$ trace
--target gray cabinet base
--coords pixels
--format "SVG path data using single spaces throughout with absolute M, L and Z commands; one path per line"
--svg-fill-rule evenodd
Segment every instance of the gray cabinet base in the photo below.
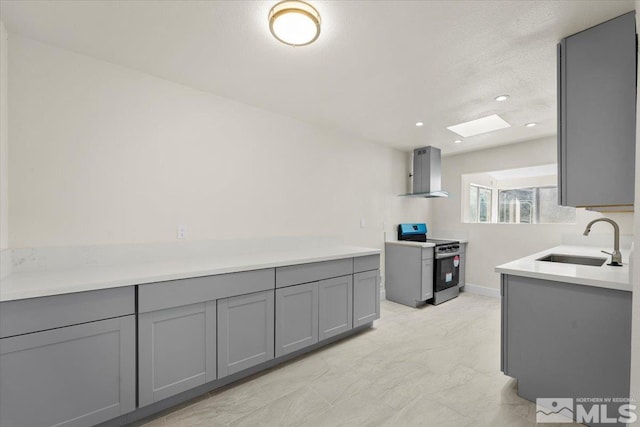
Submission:
M 631 292 L 599 288 L 509 275 L 502 275 L 502 372 L 518 380 L 518 395 L 535 403 L 536 398 L 628 398 L 631 348 Z M 607 404 L 607 414 L 617 418 L 619 403 Z M 609 423 L 609 426 L 622 424 Z
M 155 403 L 151 404 L 119 417 L 98 425 L 97 427 L 120 427 L 143 419 L 204 394 L 212 390 L 217 389 L 267 369 L 345 338 L 362 332 L 372 327 L 374 322 L 371 322 L 327 339 L 305 348 L 268 361 L 228 376 L 205 384 Z

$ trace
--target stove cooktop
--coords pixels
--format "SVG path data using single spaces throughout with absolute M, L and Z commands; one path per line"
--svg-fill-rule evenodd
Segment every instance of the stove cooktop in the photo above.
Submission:
M 459 244 L 459 242 L 457 241 L 441 239 L 429 239 L 429 238 L 425 241 L 428 243 L 433 243 L 437 246 Z

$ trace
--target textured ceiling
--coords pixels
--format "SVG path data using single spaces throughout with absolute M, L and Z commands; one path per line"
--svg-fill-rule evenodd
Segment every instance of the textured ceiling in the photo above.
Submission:
M 316 43 L 306 47 L 294 48 L 278 43 L 269 33 L 266 16 L 274 1 L 1 1 L 0 15 L 9 31 L 260 107 L 404 150 L 426 145 L 440 146 L 444 153 L 478 149 L 556 134 L 556 77 L 555 66 L 556 42 L 561 38 L 634 9 L 634 1 L 313 1 L 322 16 L 322 34 Z M 445 127 L 495 113 L 499 114 L 514 127 L 466 139 L 461 145 L 452 143 L 458 137 Z M 503 92 L 512 96 L 501 104 L 492 99 Z M 523 124 L 534 121 L 540 125 L 526 129 Z M 425 122 L 423 127 L 414 127 L 417 121 Z

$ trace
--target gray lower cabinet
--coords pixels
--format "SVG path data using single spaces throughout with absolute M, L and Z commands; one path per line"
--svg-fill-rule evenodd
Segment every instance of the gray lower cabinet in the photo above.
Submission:
M 318 281 L 319 297 L 319 339 L 322 340 L 343 333 L 353 328 L 353 307 L 352 303 L 353 289 L 353 275 L 339 277 L 325 280 Z
M 631 292 L 565 283 L 503 274 L 501 290 L 502 300 L 502 346 L 501 369 L 505 374 L 518 380 L 518 394 L 529 400 L 548 397 L 582 398 L 586 397 L 607 398 L 628 398 L 631 359 L 632 297 Z M 607 414 L 617 417 L 619 403 L 608 403 Z
M 145 406 L 216 379 L 216 300 L 139 314 L 138 320 L 139 342 L 139 366 L 138 370 L 139 380 L 139 406 Z
M 277 289 L 275 296 L 275 305 L 276 309 L 275 320 L 275 356 L 278 357 L 314 344 L 318 342 L 318 281 L 304 284 Z
M 380 318 L 380 295 L 379 270 L 373 270 L 353 274 L 353 327 L 357 327 L 371 322 Z
M 465 284 L 465 273 L 466 265 L 465 267 L 466 259 L 466 243 L 460 243 L 460 253 L 459 258 L 460 256 L 459 277 L 459 282 L 458 286 L 462 288 Z
M 433 298 L 433 289 L 434 267 L 434 259 L 423 259 L 422 262 L 421 278 L 420 287 L 421 300 L 424 301 Z
M 430 247 L 424 248 L 386 242 L 385 247 L 385 278 L 386 298 L 391 301 L 413 307 L 421 306 L 426 301 L 433 298 L 434 258 L 434 249 Z
M 221 378 L 243 370 L 274 358 L 274 289 L 240 296 L 221 299 L 217 301 L 218 335 L 218 377 Z
M 71 427 L 92 426 L 119 416 L 135 409 L 135 348 L 135 315 L 120 317 L 70 326 L 6 338 L 0 340 L 0 424 L 4 427 L 42 427 L 46 426 Z

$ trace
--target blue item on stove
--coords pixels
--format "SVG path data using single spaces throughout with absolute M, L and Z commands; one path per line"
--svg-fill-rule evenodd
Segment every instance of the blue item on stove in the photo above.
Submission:
M 407 223 L 403 224 L 398 224 L 398 240 L 421 241 L 423 242 L 426 241 L 427 227 L 425 223 Z

